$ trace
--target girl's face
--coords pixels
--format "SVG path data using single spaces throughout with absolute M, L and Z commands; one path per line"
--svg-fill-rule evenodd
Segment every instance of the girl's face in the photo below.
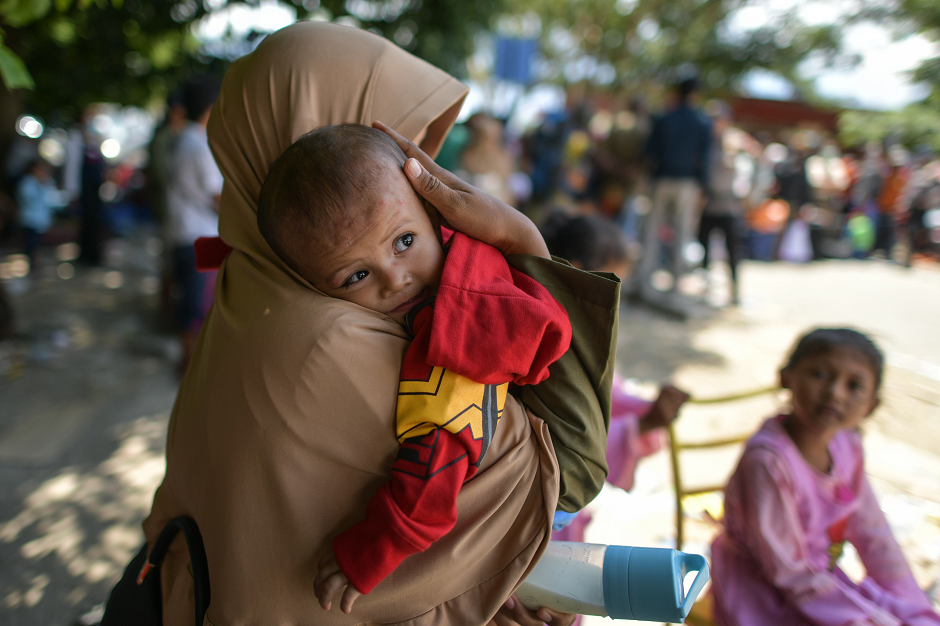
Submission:
M 878 404 L 875 374 L 864 356 L 852 348 L 841 347 L 803 358 L 792 367 L 781 372 L 781 385 L 792 392 L 793 425 L 810 433 L 827 438 L 842 430 L 856 428 L 864 418 L 871 414 Z

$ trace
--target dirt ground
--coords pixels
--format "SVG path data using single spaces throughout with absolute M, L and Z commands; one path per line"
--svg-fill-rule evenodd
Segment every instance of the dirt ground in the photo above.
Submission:
M 17 277 L 17 257 L 0 256 L 0 279 L 12 297 L 18 314 L 19 336 L 0 347 L 0 622 L 10 626 L 68 626 L 83 612 L 101 602 L 142 540 L 140 525 L 162 476 L 165 429 L 175 394 L 178 351 L 172 337 L 158 330 L 160 249 L 156 239 L 144 235 L 110 244 L 106 269 L 72 268 L 68 249 L 47 250 L 42 276 Z M 710 398 L 772 385 L 784 354 L 799 332 L 813 325 L 853 325 L 873 333 L 889 355 L 883 405 L 865 427 L 868 469 L 883 506 L 922 586 L 937 598 L 940 554 L 940 271 L 932 265 L 907 270 L 882 262 L 827 262 L 802 266 L 748 263 L 742 269 L 742 306 L 719 310 L 702 305 L 684 322 L 638 306 L 624 306 L 618 356 L 620 372 L 641 395 L 652 395 L 660 381 L 672 380 L 698 398 Z M 673 545 L 675 530 L 672 477 L 665 451 L 642 461 L 633 493 L 607 488 L 590 507 L 594 520 L 587 533 L 590 541 L 639 545 Z M 690 441 L 750 433 L 786 399 L 770 395 L 730 404 L 693 405 L 685 408 L 678 424 L 678 437 Z M 740 451 L 732 447 L 713 453 L 688 453 L 682 460 L 683 479 L 692 485 L 724 481 Z M 687 551 L 706 552 L 715 527 L 703 521 L 702 509 L 720 513 L 720 498 L 712 494 L 689 504 Z M 720 280 L 710 297 L 720 301 Z M 847 553 L 847 567 L 859 569 Z

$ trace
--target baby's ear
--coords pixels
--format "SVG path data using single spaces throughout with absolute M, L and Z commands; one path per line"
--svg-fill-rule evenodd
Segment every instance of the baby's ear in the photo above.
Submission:
M 436 208 L 428 201 L 422 198 L 423 207 L 428 216 L 432 226 L 432 228 L 441 246 L 443 247 L 443 235 L 441 229 L 442 222 L 440 214 Z
M 881 399 L 876 395 L 872 402 L 870 407 L 865 417 L 869 417 L 880 405 Z
M 781 388 L 786 389 L 791 389 L 791 378 L 792 372 L 785 368 L 780 370 L 779 374 L 780 384 Z

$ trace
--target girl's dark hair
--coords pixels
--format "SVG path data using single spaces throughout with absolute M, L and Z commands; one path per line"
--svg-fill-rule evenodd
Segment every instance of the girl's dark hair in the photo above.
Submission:
M 629 259 L 627 244 L 618 226 L 610 221 L 599 217 L 587 215 L 572 217 L 561 211 L 557 211 L 547 217 L 540 230 L 551 254 L 577 264 L 587 271 L 596 271 L 613 263 L 621 262 Z
M 799 339 L 782 370 L 791 370 L 797 366 L 799 362 L 807 357 L 826 353 L 837 348 L 851 348 L 867 359 L 875 377 L 875 392 L 879 389 L 883 378 L 884 362 L 884 357 L 882 353 L 872 340 L 866 335 L 858 331 L 847 328 L 819 328 L 809 332 Z

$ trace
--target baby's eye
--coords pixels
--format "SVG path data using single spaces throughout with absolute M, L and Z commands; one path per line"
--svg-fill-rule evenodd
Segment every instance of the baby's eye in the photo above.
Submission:
M 398 253 L 402 252 L 413 245 L 414 237 L 412 233 L 407 233 L 398 238 L 395 243 L 395 252 Z
M 363 270 L 359 270 L 361 271 L 354 272 L 346 281 L 343 286 L 347 287 L 353 284 L 362 280 L 368 276 L 368 272 Z

